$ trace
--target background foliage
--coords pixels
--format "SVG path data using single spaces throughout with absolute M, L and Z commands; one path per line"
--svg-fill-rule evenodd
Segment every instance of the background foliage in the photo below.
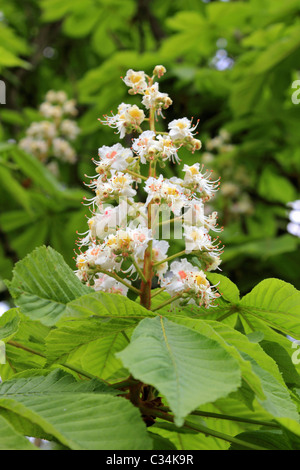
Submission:
M 299 200 L 300 160 L 299 106 L 291 101 L 293 81 L 299 79 L 300 47 L 300 6 L 298 0 L 201 1 L 197 0 L 24 0 L 21 9 L 19 0 L 0 1 L 0 79 L 6 82 L 7 103 L 0 106 L 0 299 L 9 299 L 9 293 L 2 280 L 10 279 L 9 290 L 18 308 L 10 309 L 0 320 L 0 339 L 6 342 L 8 363 L 0 368 L 3 382 L 0 388 L 0 442 L 4 448 L 32 448 L 25 435 L 52 439 L 63 448 L 95 448 L 99 443 L 109 450 L 118 430 L 118 448 L 211 449 L 240 448 L 246 442 L 269 448 L 299 449 L 299 364 L 295 367 L 290 360 L 294 352 L 286 335 L 299 339 L 299 294 L 288 282 L 299 288 L 299 238 L 287 231 L 291 201 Z M 175 104 L 167 111 L 169 120 L 185 116 L 200 119 L 198 136 L 203 142 L 203 163 L 221 177 L 221 190 L 212 205 L 219 211 L 221 225 L 225 227 L 221 237 L 226 245 L 221 271 L 232 281 L 210 273 L 210 282 L 220 282 L 224 294 L 220 306 L 214 313 L 183 311 L 175 317 L 162 309 L 163 321 L 131 300 L 122 300 L 123 318 L 118 318 L 120 297 L 91 292 L 72 275 L 76 231 L 85 232 L 87 207 L 81 206 L 82 197 L 89 195 L 81 180 L 95 170 L 90 158 L 96 157 L 98 146 L 116 144 L 113 133 L 96 119 L 125 102 L 136 103 L 119 80 L 129 68 L 150 71 L 161 62 L 169 71 L 162 80 L 161 89 L 173 98 Z M 40 119 L 37 110 L 48 89 L 63 90 L 78 102 L 81 133 L 75 144 L 78 160 L 74 166 L 61 164 L 60 178 L 53 176 L 35 157 L 20 150 L 17 145 L 30 123 Z M 152 385 L 164 396 L 179 425 L 191 411 L 185 427 L 178 430 L 172 422 L 158 422 L 146 430 L 137 411 L 128 401 L 116 396 L 115 384 L 130 374 L 139 380 Z M 199 370 L 206 371 L 205 350 L 213 359 L 218 381 L 214 390 L 212 384 L 216 379 L 207 374 L 205 387 L 199 385 Z M 181 372 L 178 394 L 174 394 L 174 366 L 163 343 L 162 330 L 167 337 Z M 166 380 L 160 373 L 161 363 L 152 353 L 150 370 L 140 366 L 149 360 L 149 350 L 164 358 Z M 19 263 L 12 274 L 13 265 L 37 247 L 49 244 L 56 250 L 40 248 Z M 191 165 L 198 157 L 182 152 L 184 161 Z M 177 241 L 171 246 L 175 253 L 182 249 Z M 215 412 L 233 418 L 216 420 Z M 89 381 L 78 382 L 82 370 Z M 167 176 L 174 176 L 176 167 L 165 171 Z M 91 427 L 98 437 L 96 444 L 89 431 Z M 187 362 L 191 365 L 188 378 L 184 367 Z M 204 359 L 190 353 L 203 351 Z M 35 272 L 34 280 L 28 277 L 28 272 Z M 159 295 L 156 299 L 158 304 L 165 299 Z

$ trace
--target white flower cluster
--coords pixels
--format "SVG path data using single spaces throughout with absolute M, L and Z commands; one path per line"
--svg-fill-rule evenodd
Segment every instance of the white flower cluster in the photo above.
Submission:
M 196 126 L 187 117 L 169 122 L 168 132 L 156 132 L 155 121 L 163 109 L 167 109 L 172 102 L 166 93 L 161 93 L 155 79 L 161 77 L 166 71 L 163 66 L 156 66 L 151 78 L 141 71 L 129 70 L 123 80 L 130 88 L 128 93 L 143 95 L 142 102 L 149 114 L 147 118 L 142 110 L 135 105 L 121 104 L 116 115 L 106 117 L 103 123 L 115 128 L 122 138 L 128 133 L 135 132 L 139 134 L 133 141 L 131 149 L 123 147 L 120 142 L 110 147 L 103 145 L 98 151 L 99 160 L 94 160 L 96 172 L 87 185 L 95 192 L 95 196 L 85 202 L 92 207 L 92 215 L 88 221 L 88 231 L 78 240 L 79 252 L 76 259 L 76 273 L 79 279 L 98 290 L 126 295 L 129 289 L 140 295 L 142 305 L 151 309 L 151 289 L 154 278 L 170 296 L 170 301 L 181 305 L 191 303 L 208 307 L 220 295 L 207 279 L 205 272 L 219 268 L 222 249 L 217 237 L 213 239 L 209 232 L 222 230 L 217 225 L 217 213 L 205 214 L 204 205 L 218 190 L 220 180 L 212 181 L 210 172 L 205 172 L 199 163 L 183 167 L 184 177 L 166 179 L 162 174 L 156 175 L 156 165 L 164 166 L 166 161 L 180 163 L 178 152 L 183 145 L 193 152 L 201 148 L 201 141 L 194 138 Z M 157 240 L 154 235 L 160 219 L 153 216 L 153 209 L 165 207 L 172 213 L 173 221 L 181 220 L 186 249 L 176 255 L 167 256 L 170 246 L 166 240 Z M 193 265 L 185 258 L 180 261 L 170 261 L 185 254 L 196 256 L 201 264 L 201 269 Z M 141 185 L 147 195 L 144 203 L 135 201 Z M 142 176 L 141 165 L 148 167 L 148 177 Z M 150 130 L 142 130 L 141 124 L 148 121 Z
M 46 95 L 45 100 L 40 106 L 39 110 L 42 117 L 42 121 L 33 122 L 26 131 L 26 136 L 20 140 L 19 145 L 23 150 L 34 155 L 45 164 L 49 164 L 49 168 L 53 168 L 53 160 L 49 163 L 52 158 L 73 164 L 76 160 L 76 153 L 70 142 L 76 139 L 80 131 L 75 121 L 70 117 L 75 117 L 77 114 L 76 104 L 75 100 L 69 100 L 64 91 L 56 91 L 50 90 Z

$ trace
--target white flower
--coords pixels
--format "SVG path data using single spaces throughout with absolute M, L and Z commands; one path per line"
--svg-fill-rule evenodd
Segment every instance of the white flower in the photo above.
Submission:
M 177 153 L 178 147 L 175 146 L 169 136 L 161 135 L 156 136 L 155 132 L 151 131 L 144 131 L 139 137 L 134 140 L 132 148 L 137 155 L 139 155 L 142 164 L 146 163 L 147 159 L 152 159 L 156 157 L 160 158 L 164 161 L 169 159 L 170 160 L 178 162 L 180 161 Z
M 139 155 L 140 159 L 141 159 L 141 163 L 145 164 L 147 160 L 146 161 L 146 157 L 152 150 L 152 154 L 156 152 L 157 148 L 157 142 L 155 139 L 156 134 L 152 131 L 144 131 L 139 137 L 134 140 L 132 148 L 137 155 Z
M 54 139 L 52 143 L 53 147 L 53 155 L 58 158 L 62 159 L 62 160 L 70 163 L 74 163 L 76 160 L 76 155 L 74 150 L 66 140 L 58 137 Z
M 100 162 L 95 162 L 98 166 L 96 172 L 100 174 L 108 169 L 114 170 L 121 171 L 125 170 L 128 166 L 133 157 L 133 154 L 131 150 L 123 147 L 120 143 L 118 143 L 110 147 L 106 146 L 102 146 L 102 147 L 98 149 L 98 154 L 100 158 Z
M 55 124 L 51 122 L 47 121 L 42 121 L 40 122 L 33 122 L 27 130 L 26 133 L 29 136 L 34 137 L 40 139 L 52 139 L 56 136 L 57 132 Z
M 137 129 L 144 120 L 145 119 L 145 115 L 143 111 L 135 105 L 131 106 L 132 105 L 122 103 L 118 108 L 118 112 L 116 115 L 108 116 L 104 116 L 105 120 L 100 122 L 114 128 L 116 128 L 119 134 L 121 139 L 124 138 L 125 134 L 132 132 Z
M 153 199 L 154 203 L 164 203 L 168 205 L 174 213 L 176 215 L 180 215 L 181 209 L 189 202 L 183 188 L 180 185 L 172 183 L 170 180 L 165 180 L 161 174 L 159 178 L 155 178 L 151 177 L 146 180 L 144 189 L 148 194 L 146 202 L 146 207 Z
M 95 291 L 102 291 L 111 293 L 120 294 L 126 296 L 128 291 L 128 287 L 127 287 L 120 282 L 116 281 L 113 277 L 111 277 L 108 275 L 98 273 L 94 280 L 94 285 L 92 286 Z M 130 281 L 127 280 L 127 281 L 130 285 Z
M 134 93 L 143 93 L 147 86 L 146 76 L 145 72 L 141 71 L 134 71 L 131 69 L 127 71 L 126 75 L 123 80 L 126 85 L 131 88 Z
M 158 240 L 154 239 L 153 241 L 152 250 L 152 255 L 153 263 L 156 263 L 162 261 L 167 258 L 167 253 L 169 248 L 169 244 L 167 241 L 163 240 Z M 165 262 L 158 265 L 158 266 L 154 268 L 157 275 L 161 282 L 163 280 L 163 276 L 166 272 L 168 269 L 168 262 Z
M 90 233 L 89 235 L 89 239 L 95 239 L 96 237 L 100 239 L 104 239 L 109 233 L 116 233 L 117 228 L 126 226 L 127 220 L 127 203 L 121 204 L 116 207 L 110 206 L 106 207 L 102 210 L 97 213 L 91 218 L 89 219 L 88 224 Z
M 40 111 L 43 116 L 47 118 L 59 119 L 62 117 L 63 113 L 62 107 L 58 105 L 54 105 L 47 103 L 49 102 L 43 102 L 40 107 Z
M 211 176 L 209 172 L 203 173 L 201 172 L 199 162 L 191 166 L 184 165 L 183 170 L 185 173 L 184 184 L 200 194 L 201 197 L 207 200 L 211 198 L 218 189 L 220 184 L 219 179 L 215 181 L 211 181 Z
M 74 121 L 67 119 L 66 119 L 62 121 L 60 128 L 61 133 L 67 138 L 71 140 L 75 140 L 77 136 L 80 132 L 80 130 L 76 123 Z
M 211 256 L 218 257 L 222 251 L 223 247 L 219 247 L 220 243 L 217 236 L 214 240 L 212 240 L 205 227 L 200 227 L 183 225 L 184 229 L 184 233 L 186 246 L 185 251 L 188 254 L 194 251 L 207 252 Z
M 186 246 L 185 251 L 187 254 L 193 251 L 209 251 L 212 249 L 212 245 L 211 238 L 204 227 L 200 227 L 183 225 L 184 229 L 185 245 Z
M 185 208 L 184 217 L 184 222 L 186 225 L 203 226 L 204 226 L 206 218 L 204 212 L 204 205 L 202 201 L 200 200 L 195 200 L 193 199 L 188 202 L 188 204 Z
M 33 139 L 33 138 L 29 136 L 30 137 L 26 137 L 19 142 L 19 145 L 23 150 L 36 156 L 39 160 L 44 161 L 46 160 L 49 148 L 48 144 L 46 141 L 39 139 Z
M 161 157 L 163 161 L 168 160 L 172 160 L 173 163 L 177 162 L 179 164 L 180 160 L 176 151 L 180 148 L 175 146 L 169 135 L 158 135 L 157 138 L 159 145 L 158 149 L 161 154 Z
M 64 104 L 67 99 L 67 94 L 63 91 L 59 91 L 49 90 L 46 95 L 46 102 L 51 103 L 55 103 Z
M 206 270 L 209 271 L 213 271 L 219 268 L 220 263 L 221 265 L 221 260 L 219 256 L 214 256 L 210 254 L 209 258 L 207 261 L 206 266 Z
M 148 109 L 152 108 L 157 109 L 160 111 L 162 107 L 163 108 L 165 109 L 167 108 L 172 104 L 172 100 L 169 98 L 168 94 L 159 92 L 158 85 L 157 81 L 151 86 L 146 88 L 144 92 L 144 95 L 142 100 L 142 104 Z
M 116 261 L 117 257 L 109 248 L 104 245 L 96 245 L 94 242 L 84 253 L 80 253 L 77 257 L 76 261 L 77 271 L 76 273 L 79 278 L 87 281 L 94 276 L 98 269 L 98 265 L 101 271 L 101 269 L 113 271 L 114 270 L 119 271 L 122 263 L 120 261 Z
M 138 258 L 143 258 L 144 254 L 149 242 L 152 238 L 151 230 L 146 227 L 139 227 L 132 229 L 126 226 L 126 229 L 121 229 L 116 232 L 116 234 L 111 234 L 106 237 L 104 241 L 104 245 L 108 246 L 114 254 L 118 255 L 122 254 L 133 255 Z
M 63 113 L 68 115 L 75 116 L 79 113 L 78 112 L 76 108 L 76 101 L 72 99 L 67 101 L 63 104 Z
M 170 271 L 164 279 L 162 284 L 166 290 L 172 297 L 181 293 L 186 297 L 183 301 L 180 298 L 179 303 L 189 303 L 196 304 L 200 306 L 205 305 L 205 307 L 212 306 L 215 299 L 221 295 L 215 291 L 208 281 L 203 271 L 198 269 L 185 259 L 180 260 L 182 261 L 176 261 L 171 264 Z
M 134 197 L 136 194 L 136 190 L 132 188 L 133 180 L 131 176 L 127 174 L 120 172 L 115 172 L 115 170 L 112 170 L 112 177 L 104 183 L 100 177 L 94 184 L 94 182 L 89 185 L 91 188 L 96 186 L 96 198 L 94 198 L 99 205 L 104 200 L 109 198 L 118 199 L 122 196 L 130 198 Z
M 170 131 L 169 132 L 170 138 L 175 141 L 179 140 L 183 140 L 187 138 L 187 137 L 192 138 L 197 125 L 193 126 L 192 127 L 192 122 L 187 118 L 183 118 L 175 120 L 174 120 L 169 123 L 168 127 Z

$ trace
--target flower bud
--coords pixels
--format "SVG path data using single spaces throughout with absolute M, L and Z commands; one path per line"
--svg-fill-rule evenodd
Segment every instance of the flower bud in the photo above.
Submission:
M 163 108 L 166 109 L 170 106 L 171 106 L 173 102 L 171 98 L 167 96 L 167 97 L 164 98 L 163 103 Z
M 153 71 L 153 75 L 157 75 L 158 77 L 159 78 L 165 74 L 166 73 L 166 69 L 165 67 L 161 65 L 157 65 L 154 69 Z
M 200 140 L 196 139 L 192 139 L 192 144 L 195 150 L 200 150 L 202 146 L 202 142 Z

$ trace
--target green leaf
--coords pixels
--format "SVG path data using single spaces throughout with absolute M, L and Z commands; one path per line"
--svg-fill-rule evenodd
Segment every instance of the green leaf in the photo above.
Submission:
M 292 361 L 290 356 L 283 346 L 282 346 L 276 342 L 266 341 L 261 341 L 261 346 L 268 355 L 273 358 L 278 365 L 279 369 L 286 384 L 292 385 L 296 385 L 300 386 L 300 377 Z
M 223 275 L 215 273 L 206 273 L 206 275 L 211 284 L 217 284 L 217 288 L 220 293 L 222 294 L 222 298 L 223 298 L 229 302 L 234 303 L 235 303 L 239 302 L 240 298 L 239 291 L 238 287 L 229 279 Z
M 297 195 L 296 189 L 289 180 L 285 177 L 278 174 L 274 168 L 270 167 L 266 167 L 263 171 L 260 177 L 259 182 L 258 190 L 260 195 L 271 201 L 278 201 L 283 203 L 287 203 L 296 199 Z
M 158 434 L 148 431 L 149 436 L 150 436 L 153 441 L 153 450 L 176 450 L 176 448 L 174 444 L 169 440 L 163 437 Z
M 14 336 L 17 331 L 18 331 L 20 318 L 18 309 L 14 308 L 16 309 L 11 309 L 4 313 L 0 318 L 0 340 L 5 340 L 7 341 Z
M 257 374 L 261 381 L 266 400 L 262 400 L 258 399 L 258 401 L 263 408 L 281 423 L 289 428 L 289 424 L 294 421 L 298 428 L 298 434 L 300 431 L 299 418 L 296 406 L 291 399 L 287 388 L 276 380 L 276 378 L 267 371 L 263 369 L 251 358 L 247 354 L 243 353 L 242 354 L 244 358 L 251 361 L 254 372 Z
M 38 450 L 38 448 L 31 443 L 27 438 L 16 432 L 12 425 L 2 417 L 0 415 L 0 450 Z
M 37 377 L 7 381 L 0 386 L 0 414 L 4 413 L 12 419 L 18 416 L 37 426 L 47 434 L 72 450 L 88 449 L 93 450 L 148 450 L 152 448 L 152 442 L 148 434 L 139 412 L 128 400 L 90 389 L 90 385 L 79 383 L 69 377 L 65 377 L 59 370 L 45 377 Z M 17 420 L 13 423 L 17 426 Z
M 29 193 L 20 185 L 16 178 L 12 177 L 11 171 L 1 165 L 0 168 L 0 181 L 1 187 L 11 195 L 12 199 L 22 206 L 31 217 L 32 212 Z
M 127 345 L 128 341 L 122 333 L 117 332 L 117 333 L 99 339 L 80 346 L 80 347 L 71 353 L 69 355 L 67 360 L 69 364 L 105 380 L 109 380 L 111 377 L 116 375 L 117 371 L 120 371 L 120 377 L 123 377 L 123 369 L 121 361 L 115 356 L 116 353 L 124 349 Z
M 252 66 L 253 73 L 263 73 L 274 67 L 285 59 L 298 49 L 300 45 L 299 30 L 298 24 L 287 29 L 279 40 L 274 42 L 265 50 L 260 54 L 255 62 Z
M 63 314 L 65 312 L 67 303 L 91 291 L 88 287 L 84 286 L 75 275 L 73 271 L 66 265 L 61 255 L 49 247 L 42 246 L 36 249 L 29 255 L 17 263 L 14 269 L 12 281 L 7 281 L 10 293 L 23 314 L 34 320 L 38 320 L 48 326 L 54 325 Z
M 194 409 L 202 404 L 213 401 L 237 389 L 241 380 L 239 367 L 237 361 L 230 356 L 218 343 L 188 328 L 177 325 L 162 317 L 153 319 L 144 319 L 135 330 L 132 336 L 131 343 L 127 348 L 117 355 L 135 378 L 154 386 L 165 396 L 175 416 L 175 424 L 179 426 L 183 425 L 184 417 Z
M 51 331 L 47 339 L 47 356 L 50 361 L 58 360 L 63 356 L 72 352 L 82 346 L 108 336 L 111 340 L 112 335 L 136 326 L 143 318 L 156 316 L 152 312 L 146 309 L 135 302 L 117 294 L 109 294 L 102 292 L 94 293 L 84 296 L 68 304 L 64 317 L 56 324 L 57 328 Z
M 239 306 L 243 307 L 242 314 L 251 324 L 251 316 L 262 320 L 272 327 L 299 340 L 300 338 L 300 292 L 290 284 L 280 280 L 272 279 L 266 279 L 258 284 L 251 292 L 242 298 Z
M 44 165 L 40 162 L 33 156 L 25 152 L 21 148 L 15 147 L 11 153 L 12 157 L 22 171 L 26 175 L 45 191 L 52 195 L 57 196 L 61 192 L 62 188 L 55 178 Z
M 242 378 L 256 395 L 261 398 L 265 398 L 259 377 L 254 372 L 249 361 L 245 360 L 242 355 L 242 352 L 245 352 L 256 359 L 259 364 L 266 369 L 272 372 L 275 377 L 280 380 L 281 377 L 276 365 L 270 357 L 266 355 L 259 345 L 251 343 L 247 338 L 247 337 L 234 329 L 220 322 L 210 321 L 204 321 L 177 316 L 176 317 L 175 321 L 197 331 L 207 337 L 219 343 L 233 357 L 238 361 L 241 371 Z
M 20 59 L 10 51 L 5 49 L 4 47 L 0 46 L 0 66 L 11 67 L 18 67 L 29 68 L 29 64 L 26 62 Z
M 44 356 L 45 350 L 45 339 L 49 332 L 49 328 L 37 321 L 32 321 L 20 313 L 20 319 L 17 330 L 12 338 L 8 337 L 6 345 L 6 357 L 7 361 L 6 366 L 0 366 L 0 375 L 4 381 L 13 375 L 32 369 L 40 369 L 44 367 L 46 360 Z
M 274 430 L 276 431 L 254 431 L 244 432 L 235 436 L 238 438 L 245 441 L 262 447 L 269 450 L 294 450 L 289 442 L 282 432 Z M 230 450 L 247 450 L 247 448 L 242 445 L 238 444 L 231 444 Z

